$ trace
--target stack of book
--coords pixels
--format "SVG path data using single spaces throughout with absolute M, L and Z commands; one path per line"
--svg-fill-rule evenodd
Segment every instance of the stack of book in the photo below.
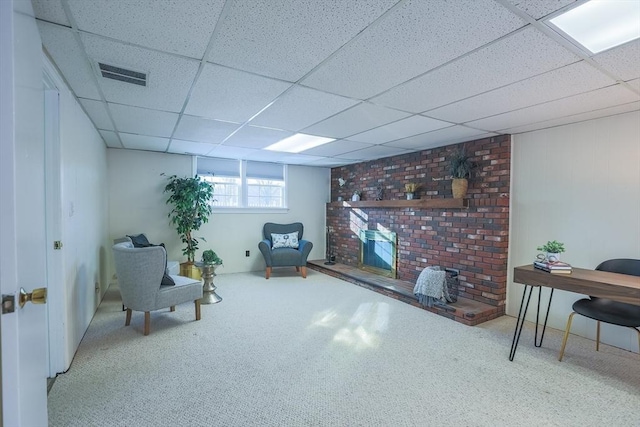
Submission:
M 572 268 L 570 264 L 558 261 L 551 262 L 549 261 L 534 261 L 534 267 L 541 270 L 554 274 L 571 274 Z

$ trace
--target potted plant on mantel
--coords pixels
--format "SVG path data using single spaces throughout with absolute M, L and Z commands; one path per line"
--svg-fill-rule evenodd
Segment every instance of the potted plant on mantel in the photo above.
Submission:
M 468 187 L 468 180 L 471 176 L 471 172 L 474 166 L 469 155 L 466 152 L 464 148 L 454 151 L 450 156 L 450 170 L 452 178 L 452 193 L 454 198 L 464 198 L 466 195 Z
M 213 197 L 213 184 L 202 180 L 199 176 L 191 177 L 179 177 L 173 174 L 167 178 L 169 182 L 164 189 L 164 193 L 170 193 L 166 203 L 174 206 L 168 215 L 171 224 L 175 226 L 181 240 L 185 245 L 182 251 L 187 258 L 187 262 L 181 263 L 180 274 L 200 280 L 200 272 L 194 263 L 195 254 L 198 248 L 198 240 L 191 234 L 207 222 L 212 212 L 211 204 Z

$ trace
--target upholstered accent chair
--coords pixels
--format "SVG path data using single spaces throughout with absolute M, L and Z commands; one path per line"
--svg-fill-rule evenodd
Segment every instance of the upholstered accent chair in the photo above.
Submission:
M 258 246 L 264 258 L 266 265 L 266 279 L 270 278 L 273 267 L 295 266 L 296 270 L 301 272 L 303 278 L 306 278 L 307 274 L 306 266 L 307 262 L 307 258 L 313 246 L 311 242 L 303 239 L 303 224 L 299 222 L 288 224 L 278 224 L 269 222 L 264 224 L 263 229 L 263 239 Z
M 166 252 L 164 247 L 158 246 L 134 248 L 131 242 L 127 241 L 115 244 L 112 248 L 122 301 L 126 311 L 126 326 L 130 325 L 132 310 L 145 312 L 144 335 L 148 335 L 150 328 L 150 312 L 166 308 L 175 311 L 175 306 L 186 302 L 193 301 L 195 305 L 195 316 L 197 321 L 201 319 L 200 300 L 203 295 L 203 287 L 201 282 L 187 277 L 176 275 L 170 275 L 176 285 L 166 286 L 161 285 L 166 266 Z
M 640 348 L 640 306 L 592 296 L 578 300 L 572 306 L 573 312 L 569 315 L 561 348 L 559 355 L 559 361 L 562 361 L 568 337 L 570 333 L 572 318 L 576 313 L 589 318 L 596 320 L 597 325 L 596 332 L 596 351 L 599 351 L 600 335 L 600 323 L 603 322 L 611 324 L 630 328 L 636 331 L 638 335 L 638 343 Z M 640 276 L 640 260 L 636 259 L 612 259 L 603 262 L 596 267 L 596 270 L 635 276 Z

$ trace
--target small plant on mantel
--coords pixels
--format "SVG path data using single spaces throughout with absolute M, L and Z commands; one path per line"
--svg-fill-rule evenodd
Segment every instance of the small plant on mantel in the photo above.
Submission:
M 405 185 L 405 189 L 407 200 L 411 200 L 413 199 L 415 194 L 420 187 L 420 184 L 412 182 L 410 183 L 406 183 Z

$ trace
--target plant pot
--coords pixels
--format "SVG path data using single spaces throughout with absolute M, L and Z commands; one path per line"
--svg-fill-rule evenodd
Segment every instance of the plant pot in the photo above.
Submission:
M 547 260 L 551 262 L 560 261 L 560 253 L 553 253 L 549 252 L 545 255 L 547 256 Z
M 352 201 L 359 201 L 360 199 L 360 195 L 356 194 L 353 194 L 351 200 Z
M 406 193 L 406 199 L 409 200 L 413 200 L 414 198 L 414 193 L 408 192 L 410 193 Z
M 201 273 L 199 268 L 193 263 L 187 262 L 185 262 L 180 264 L 180 275 L 183 276 L 189 277 L 195 280 L 201 280 Z
M 452 190 L 453 198 L 460 199 L 465 197 L 467 192 L 468 186 L 468 180 L 465 178 L 454 178 L 452 181 Z

